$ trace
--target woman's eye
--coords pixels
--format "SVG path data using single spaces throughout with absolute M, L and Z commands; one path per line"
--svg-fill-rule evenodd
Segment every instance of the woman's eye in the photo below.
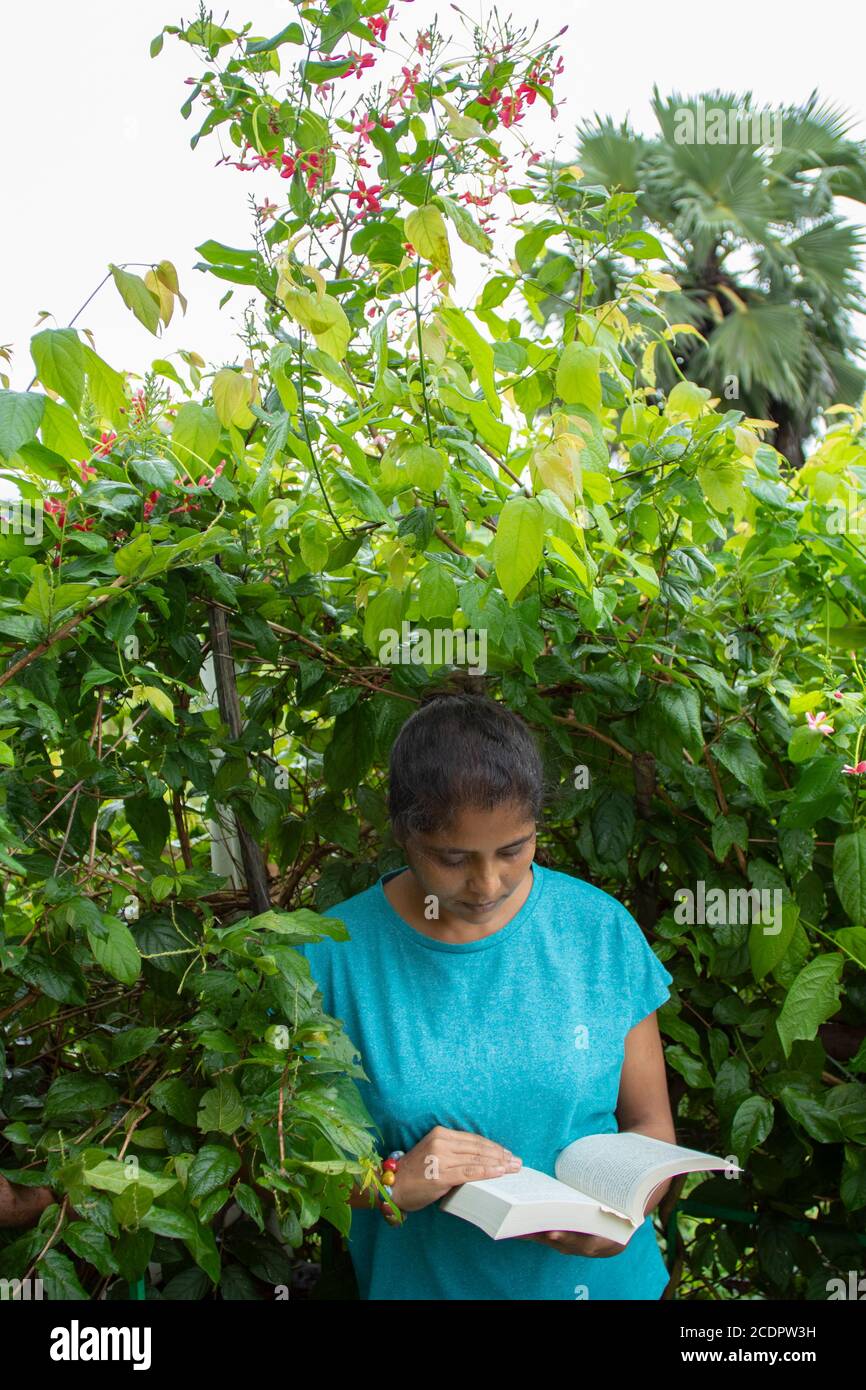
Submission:
M 462 859 L 450 859 L 440 856 L 440 863 L 447 867 L 461 867 L 466 861 Z M 516 847 L 516 849 L 501 851 L 502 856 L 508 858 L 515 858 L 522 852 L 523 846 Z

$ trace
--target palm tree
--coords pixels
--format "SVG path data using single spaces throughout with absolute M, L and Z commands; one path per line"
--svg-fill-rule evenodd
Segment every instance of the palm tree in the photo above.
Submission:
M 842 111 L 819 103 L 814 91 L 805 104 L 779 109 L 760 131 L 752 96 L 714 91 L 692 99 L 673 94 L 664 101 L 655 87 L 652 104 L 660 132 L 650 139 L 598 115 L 577 130 L 583 182 L 636 192 L 635 226 L 656 233 L 681 291 L 664 296 L 662 305 L 671 323 L 692 323 L 707 341 L 691 336 L 677 340 L 681 370 L 753 417 L 776 421 L 775 446 L 797 467 L 818 408 L 834 401 L 858 402 L 866 379 L 857 361 L 863 351 L 851 317 L 866 305 L 860 270 L 861 230 L 842 219 L 835 200 L 842 196 L 866 204 L 866 145 L 850 138 L 851 118 Z M 617 268 L 611 264 L 595 273 L 598 296 L 604 299 Z M 748 125 L 736 123 L 743 113 L 752 113 Z

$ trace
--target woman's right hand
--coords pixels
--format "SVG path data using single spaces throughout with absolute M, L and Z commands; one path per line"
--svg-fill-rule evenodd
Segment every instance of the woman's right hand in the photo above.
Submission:
M 390 1197 L 402 1211 L 420 1210 L 438 1200 L 454 1187 L 468 1181 L 496 1178 L 520 1169 L 523 1161 L 501 1145 L 474 1133 L 450 1129 L 437 1125 L 400 1159 L 394 1183 L 389 1189 Z

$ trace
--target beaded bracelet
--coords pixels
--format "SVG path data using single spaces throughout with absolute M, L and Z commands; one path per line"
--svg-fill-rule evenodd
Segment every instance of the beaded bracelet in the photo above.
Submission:
M 400 1159 L 405 1156 L 405 1151 L 397 1150 L 391 1152 L 383 1162 L 381 1180 L 386 1187 L 392 1186 L 396 1179 L 396 1174 Z M 406 1215 L 401 1210 L 399 1215 L 395 1214 L 385 1203 L 384 1199 L 377 1196 L 377 1202 L 387 1222 L 393 1226 L 401 1224 Z

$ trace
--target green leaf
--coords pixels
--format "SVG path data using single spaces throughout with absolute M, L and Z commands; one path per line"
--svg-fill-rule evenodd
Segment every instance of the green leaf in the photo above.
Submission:
M 122 299 L 138 320 L 154 334 L 158 333 L 160 322 L 160 300 L 147 286 L 142 278 L 109 263 L 109 269 Z
M 764 783 L 763 765 L 759 754 L 754 744 L 744 736 L 725 729 L 724 735 L 712 746 L 711 755 L 736 778 L 748 788 L 760 805 L 766 807 L 768 803 Z
M 837 1013 L 840 1006 L 839 992 L 844 960 L 839 952 L 819 956 L 806 964 L 796 977 L 786 997 L 776 1023 L 785 1056 L 789 1057 L 793 1042 L 798 1039 L 811 1040 L 816 1037 L 819 1025 Z
M 866 923 L 866 831 L 861 830 L 837 837 L 833 854 L 833 872 L 834 884 L 841 903 L 848 917 L 856 924 Z
M 425 619 L 440 617 L 450 619 L 458 605 L 458 595 L 456 583 L 452 576 L 441 564 L 431 561 L 424 566 L 418 577 L 418 599 L 420 616 Z
M 88 1295 L 79 1281 L 72 1261 L 65 1255 L 56 1249 L 49 1249 L 40 1258 L 35 1268 L 36 1277 L 42 1280 L 44 1298 L 53 1301 L 88 1301 Z
M 171 487 L 175 480 L 175 468 L 169 460 L 155 457 L 153 458 L 132 460 L 130 465 L 131 471 L 145 483 L 150 489 L 165 490 Z
M 232 1150 L 222 1145 L 206 1144 L 198 1151 L 189 1169 L 187 1192 L 191 1199 L 201 1198 L 227 1184 L 241 1166 L 240 1156 Z
M 767 1138 L 773 1129 L 774 1119 L 774 1110 L 772 1102 L 766 1097 L 753 1095 L 744 1100 L 738 1107 L 731 1123 L 731 1144 L 741 1166 L 745 1164 L 746 1160 L 753 1149 Z
M 422 258 L 430 262 L 436 269 L 440 271 L 447 282 L 454 284 L 451 257 L 446 226 L 441 212 L 435 205 L 427 203 L 416 209 L 404 219 L 405 240 L 410 243 Z
M 156 1110 L 169 1115 L 180 1123 L 190 1128 L 195 1127 L 197 1118 L 197 1095 L 181 1078 L 167 1078 L 157 1083 L 150 1094 L 151 1102 Z
M 252 55 L 271 51 L 286 43 L 294 45 L 304 43 L 304 32 L 302 26 L 296 22 L 291 22 L 272 38 L 252 41 L 247 41 L 245 48 L 245 54 Z
M 484 392 L 485 397 L 494 415 L 501 416 L 501 406 L 495 383 L 494 356 L 492 347 L 473 326 L 462 311 L 454 308 L 442 307 L 439 311 L 438 317 L 457 341 L 467 349 L 475 372 Z
M 237 1087 L 230 1078 L 222 1075 L 218 1077 L 217 1086 L 206 1092 L 200 1106 L 197 1119 L 198 1128 L 204 1131 L 214 1130 L 231 1135 L 241 1126 L 244 1120 L 244 1105 Z
M 602 393 L 600 370 L 601 355 L 599 350 L 575 341 L 566 345 L 561 355 L 556 374 L 556 393 L 565 403 L 583 406 L 595 415 L 601 411 Z
M 67 1073 L 56 1078 L 49 1088 L 44 1102 L 43 1117 L 47 1123 L 85 1117 L 110 1107 L 117 1099 L 116 1090 L 103 1078 L 77 1073 Z
M 174 1187 L 179 1183 L 178 1177 L 159 1177 L 143 1167 L 141 1163 L 122 1162 L 114 1159 L 105 1159 L 85 1167 L 83 1178 L 93 1187 L 118 1194 L 123 1192 L 134 1183 L 144 1184 L 156 1199 Z
M 46 398 L 43 394 L 0 390 L 0 456 L 7 460 L 12 458 L 22 446 L 35 438 L 41 422 Z
M 330 741 L 326 746 L 323 757 L 323 769 L 327 785 L 335 792 L 341 792 L 357 786 L 364 778 L 372 763 L 375 752 L 375 719 L 371 705 L 366 701 L 359 701 L 335 719 Z
M 337 468 L 333 471 L 339 479 L 352 507 L 369 521 L 391 522 L 392 518 L 385 504 L 369 485 L 356 478 L 345 469 Z
M 112 1203 L 112 1212 L 119 1226 L 127 1230 L 137 1230 L 142 1223 L 142 1219 L 154 1202 L 153 1194 L 147 1186 L 138 1182 L 132 1182 L 123 1192 L 117 1195 Z
M 491 252 L 493 243 L 491 237 L 481 229 L 465 207 L 451 198 L 440 194 L 439 200 L 447 216 L 454 226 L 460 239 L 466 244 L 485 255 Z
M 91 930 L 87 932 L 88 941 L 94 957 L 105 971 L 123 984 L 130 985 L 137 980 L 141 972 L 141 958 L 133 937 L 127 926 L 116 919 L 105 917 L 104 921 L 108 931 L 107 937 L 99 938 Z
M 113 1069 L 127 1064 L 150 1050 L 160 1037 L 162 1029 L 141 1026 L 128 1028 L 114 1035 L 111 1041 L 111 1059 Z
M 31 337 L 30 348 L 39 381 L 48 389 L 57 393 L 77 412 L 80 408 L 84 387 L 84 356 L 77 332 L 71 328 L 58 329 L 47 329 Z
M 180 1239 L 186 1241 L 197 1239 L 198 1224 L 190 1213 L 176 1208 L 162 1207 L 154 1204 L 142 1215 L 141 1224 L 155 1234 L 172 1239 Z
M 108 420 L 119 430 L 125 425 L 125 412 L 128 407 L 123 376 L 112 368 L 86 343 L 81 343 L 90 394 L 99 416 Z
M 520 592 L 537 571 L 542 559 L 545 528 L 544 509 L 536 498 L 513 496 L 508 499 L 500 513 L 493 545 L 494 564 L 498 580 L 510 604 L 514 602 Z

